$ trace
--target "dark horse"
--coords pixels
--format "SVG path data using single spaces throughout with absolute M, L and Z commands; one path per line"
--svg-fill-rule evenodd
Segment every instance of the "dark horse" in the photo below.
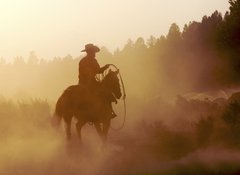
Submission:
M 118 71 L 115 72 L 110 70 L 108 73 L 99 84 L 97 88 L 93 89 L 89 89 L 83 86 L 79 85 L 74 85 L 67 88 L 60 97 L 57 102 L 53 119 L 55 125 L 59 126 L 61 118 L 63 118 L 66 128 L 66 135 L 68 140 L 72 139 L 71 138 L 71 121 L 74 116 L 77 120 L 76 127 L 78 136 L 81 142 L 81 129 L 86 123 L 91 122 L 93 123 L 99 135 L 104 142 L 106 140 L 108 132 L 110 126 L 111 116 L 111 104 L 114 97 L 118 99 L 122 96 L 118 76 L 117 77 Z

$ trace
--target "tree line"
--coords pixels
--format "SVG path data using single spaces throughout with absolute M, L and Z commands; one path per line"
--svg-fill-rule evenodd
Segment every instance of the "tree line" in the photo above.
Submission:
M 229 0 L 230 8 L 223 16 L 220 12 L 216 11 L 210 16 L 204 16 L 200 22 L 192 21 L 185 25 L 182 31 L 176 23 L 172 24 L 167 35 L 163 35 L 159 37 L 151 36 L 145 41 L 141 36 L 134 41 L 129 39 L 122 49 L 116 49 L 112 54 L 106 47 L 102 47 L 100 52 L 97 56 L 101 64 L 112 63 L 116 64 L 121 70 L 127 82 L 135 82 L 135 87 L 128 86 L 133 93 L 137 93 L 135 89 L 139 87 L 140 91 L 148 95 L 160 91 L 169 90 L 177 93 L 189 91 L 202 91 L 212 89 L 218 89 L 238 86 L 240 82 L 240 69 L 240 0 Z M 10 86 L 15 88 L 18 87 L 23 89 L 29 85 L 32 89 L 37 88 L 36 93 L 44 94 L 47 90 L 55 91 L 50 86 L 56 88 L 63 89 L 68 85 L 73 84 L 77 82 L 78 64 L 80 57 L 74 58 L 70 55 L 63 57 L 56 57 L 50 60 L 39 59 L 35 52 L 31 52 L 27 61 L 22 57 L 16 57 L 12 63 L 6 63 L 4 59 L 0 59 L 0 78 L 1 82 L 10 82 L 5 88 Z M 5 87 L 2 85 L 1 90 Z M 47 84 L 48 88 L 44 88 Z

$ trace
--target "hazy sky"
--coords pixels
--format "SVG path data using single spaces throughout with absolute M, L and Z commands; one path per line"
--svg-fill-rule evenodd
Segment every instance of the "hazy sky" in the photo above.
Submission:
M 194 20 L 199 22 L 203 16 L 212 14 L 216 10 L 225 13 L 229 7 L 228 0 L 135 0 L 0 0 L 0 57 L 10 60 L 14 57 L 19 56 L 28 57 L 30 51 L 34 50 L 38 56 L 48 59 L 57 56 L 63 56 L 70 54 L 74 56 L 78 56 L 85 43 L 93 42 L 101 46 L 106 46 L 112 51 L 118 47 L 122 48 L 128 38 L 135 39 L 140 36 L 146 39 L 151 35 L 158 37 L 163 34 L 167 34 L 169 28 L 172 22 L 176 22 L 182 28 L 184 24 Z

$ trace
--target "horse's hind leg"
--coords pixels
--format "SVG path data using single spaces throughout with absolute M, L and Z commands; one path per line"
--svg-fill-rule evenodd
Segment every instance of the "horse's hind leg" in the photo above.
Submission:
M 81 130 L 83 126 L 86 122 L 84 121 L 79 120 L 76 124 L 76 126 L 78 137 L 81 144 L 82 140 Z

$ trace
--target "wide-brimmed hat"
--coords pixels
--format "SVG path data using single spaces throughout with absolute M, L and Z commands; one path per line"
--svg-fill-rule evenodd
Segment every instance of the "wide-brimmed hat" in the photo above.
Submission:
M 86 52 L 90 51 L 95 52 L 99 52 L 100 51 L 99 47 L 96 46 L 92 44 L 86 44 L 85 47 L 85 49 L 80 52 Z

